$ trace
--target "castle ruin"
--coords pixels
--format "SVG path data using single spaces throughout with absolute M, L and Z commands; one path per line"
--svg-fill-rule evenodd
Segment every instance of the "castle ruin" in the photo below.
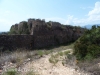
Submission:
M 22 48 L 20 47 L 24 48 L 22 47 L 27 48 L 33 48 L 31 49 L 38 48 L 42 48 L 52 46 L 64 44 L 67 44 L 75 41 L 84 33 L 84 29 L 82 28 L 77 27 L 68 25 L 63 25 L 58 22 L 48 21 L 50 22 L 45 22 L 44 18 L 43 20 L 37 19 L 28 19 L 27 23 L 26 21 L 23 21 L 18 24 L 12 25 L 10 31 L 11 34 L 9 35 L 0 35 L 0 47 L 3 46 L 5 47 L 14 49 L 14 47 L 17 48 Z M 4 40 L 6 41 L 1 41 Z M 15 35 L 12 35 L 13 34 Z

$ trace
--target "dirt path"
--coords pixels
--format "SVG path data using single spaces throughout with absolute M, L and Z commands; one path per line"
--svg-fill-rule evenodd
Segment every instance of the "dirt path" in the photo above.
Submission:
M 34 72 L 39 74 L 40 75 L 85 75 L 87 74 L 82 74 L 81 72 L 81 74 L 77 71 L 75 71 L 75 69 L 67 67 L 62 65 L 62 61 L 58 61 L 60 62 L 56 63 L 55 67 L 51 62 L 50 64 L 49 60 L 50 56 L 51 58 L 51 54 L 47 55 L 46 55 L 39 59 L 35 61 L 30 62 L 23 66 L 25 67 L 22 67 L 26 70 L 30 70 L 34 71 Z M 25 75 L 25 72 L 23 72 L 23 75 Z M 66 51 L 68 50 L 63 50 L 63 52 Z M 52 54 L 54 54 L 58 53 L 56 52 L 54 53 Z

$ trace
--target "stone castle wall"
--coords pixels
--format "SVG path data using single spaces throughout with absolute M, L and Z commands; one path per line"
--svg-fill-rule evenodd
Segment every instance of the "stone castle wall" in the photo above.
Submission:
M 24 48 L 32 49 L 37 48 L 42 48 L 51 46 L 63 44 L 67 44 L 76 40 L 84 33 L 84 29 L 76 27 L 66 25 L 62 25 L 58 22 L 45 22 L 45 20 L 35 19 L 28 19 L 28 22 L 24 21 L 19 23 L 19 24 L 12 25 L 11 30 L 15 30 L 14 32 L 18 33 L 19 31 L 23 32 L 22 31 L 24 32 L 27 31 L 30 33 L 27 35 L 22 35 L 22 34 L 25 34 L 26 33 L 21 33 L 21 34 L 20 36 L 19 34 L 18 34 L 14 35 L 16 34 L 12 35 L 0 35 L 0 47 L 4 47 L 4 49 L 8 49 L 7 48 L 9 49 Z
M 33 36 L 31 35 L 0 35 L 0 48 L 2 48 L 4 50 L 11 50 L 19 48 L 28 48 L 26 49 L 32 48 L 31 45 L 33 38 Z

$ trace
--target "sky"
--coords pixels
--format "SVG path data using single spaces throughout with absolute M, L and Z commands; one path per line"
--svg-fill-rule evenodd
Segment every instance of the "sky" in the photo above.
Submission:
M 11 26 L 22 21 L 26 21 L 30 18 L 41 19 L 45 19 L 45 21 L 54 21 L 62 23 L 60 24 L 73 25 L 82 26 L 90 24 L 100 24 L 100 0 L 0 0 L 0 31 L 9 31 Z

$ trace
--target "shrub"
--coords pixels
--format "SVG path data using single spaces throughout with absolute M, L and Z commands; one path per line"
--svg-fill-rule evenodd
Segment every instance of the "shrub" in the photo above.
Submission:
M 74 55 L 76 55 L 77 59 L 82 60 L 84 59 L 87 60 L 85 59 L 90 60 L 96 58 L 100 53 L 100 27 L 95 28 L 97 27 L 96 26 L 92 26 L 92 29 L 86 31 L 83 36 L 80 37 L 75 43 L 74 47 L 75 51 L 74 49 Z
M 35 72 L 30 71 L 25 74 L 27 75 L 40 75 L 35 73 Z
M 39 49 L 38 54 L 41 58 L 44 54 L 45 53 L 41 50 L 40 51 Z
M 88 53 L 85 57 L 84 59 L 87 60 L 92 60 L 93 58 L 92 54 Z
M 62 52 L 57 53 L 61 56 L 63 56 L 64 53 Z
M 18 75 L 18 73 L 14 70 L 16 69 L 11 69 L 6 72 L 2 74 L 4 75 Z
M 49 62 L 54 64 L 55 65 L 58 61 L 58 57 L 57 59 L 58 54 L 54 55 L 53 55 L 49 58 Z
M 52 56 L 49 60 L 49 62 L 54 64 L 55 65 L 58 61 L 59 60 L 53 57 Z
M 70 53 L 70 51 L 65 51 L 64 54 L 66 55 Z

